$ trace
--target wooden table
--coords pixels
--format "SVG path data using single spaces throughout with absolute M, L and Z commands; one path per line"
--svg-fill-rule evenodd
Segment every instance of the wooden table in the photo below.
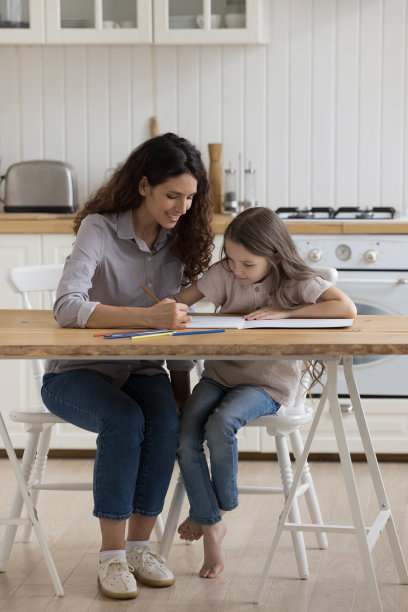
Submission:
M 352 355 L 397 355 L 408 354 L 408 317 L 396 316 L 358 316 L 352 327 L 343 329 L 272 330 L 229 330 L 221 334 L 173 337 L 169 336 L 137 340 L 123 339 L 109 341 L 93 335 L 99 330 L 60 329 L 53 319 L 50 311 L 0 310 L 0 359 L 25 358 L 46 358 L 82 359 L 87 357 L 105 359 L 141 358 L 254 359 L 292 359 L 321 358 L 327 363 L 327 384 L 321 398 L 296 471 L 291 490 L 285 502 L 254 600 L 259 599 L 261 589 L 283 530 L 316 531 L 340 533 L 355 533 L 369 594 L 372 611 L 379 612 L 382 608 L 371 556 L 371 552 L 383 529 L 387 531 L 393 556 L 401 583 L 408 583 L 408 574 L 362 407 L 352 370 Z M 341 465 L 353 522 L 353 526 L 337 525 L 292 524 L 285 522 L 327 398 L 332 416 Z M 378 501 L 379 512 L 371 527 L 365 527 L 337 395 L 337 369 L 341 357 L 352 404 Z M 3 420 L 0 413 L 0 431 L 27 508 L 29 519 L 36 530 L 51 576 L 53 568 L 53 562 L 31 501 Z M 7 524 L 10 519 L 1 519 Z

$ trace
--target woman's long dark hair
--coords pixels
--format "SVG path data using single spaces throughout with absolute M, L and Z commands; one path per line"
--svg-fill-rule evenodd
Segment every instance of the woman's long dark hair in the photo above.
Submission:
M 101 186 L 85 203 L 83 208 L 76 214 L 74 221 L 74 232 L 77 233 L 83 219 L 90 214 L 120 212 L 137 208 L 142 204 L 144 198 L 139 192 L 139 184 L 143 176 L 147 177 L 150 186 L 155 187 L 172 177 L 188 173 L 197 179 L 197 190 L 190 209 L 177 223 L 175 239 L 172 248 L 172 253 L 184 263 L 186 276 L 193 282 L 208 266 L 211 258 L 214 237 L 211 227 L 212 208 L 209 196 L 209 185 L 208 176 L 199 151 L 191 142 L 172 133 L 168 133 L 147 140 L 131 152 L 129 156 L 106 183 Z

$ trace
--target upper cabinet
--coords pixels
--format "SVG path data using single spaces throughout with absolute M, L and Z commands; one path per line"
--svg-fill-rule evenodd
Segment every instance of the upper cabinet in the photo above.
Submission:
M 44 4 L 44 0 L 0 0 L 0 43 L 7 44 L 22 44 L 43 43 L 45 40 L 45 27 Z
M 261 0 L 154 0 L 154 44 L 245 44 L 262 43 Z
M 152 0 L 0 0 L 0 43 L 9 44 L 57 43 L 62 44 L 121 44 L 152 43 Z
M 130 44 L 143 43 L 166 44 L 246 44 L 262 42 L 261 0 L 154 0 L 154 15 L 152 11 L 153 0 L 0 0 L 0 44 Z
M 123 44 L 146 43 L 152 43 L 152 23 L 151 0 L 45 0 L 46 16 L 46 41 L 50 43 L 110 44 L 115 43 Z

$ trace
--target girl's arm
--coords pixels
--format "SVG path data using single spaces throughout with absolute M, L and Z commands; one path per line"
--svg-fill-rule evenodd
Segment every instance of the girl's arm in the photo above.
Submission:
M 192 284 L 175 295 L 173 296 L 168 296 L 173 298 L 177 303 L 182 304 L 189 306 L 193 305 L 204 297 L 204 294 L 198 289 L 197 282 L 193 282 Z
M 314 304 L 306 304 L 287 311 L 277 311 L 270 307 L 264 307 L 252 312 L 245 316 L 247 320 L 270 319 L 297 318 L 354 318 L 357 313 L 356 307 L 352 300 L 343 292 L 334 286 L 324 291 Z

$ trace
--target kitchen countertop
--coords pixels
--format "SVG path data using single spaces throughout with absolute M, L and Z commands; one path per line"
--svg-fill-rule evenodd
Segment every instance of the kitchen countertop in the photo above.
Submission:
M 291 234 L 408 234 L 408 219 L 394 219 L 390 220 L 368 220 L 364 221 L 356 220 L 298 221 L 285 221 L 285 224 Z M 52 233 L 71 234 L 72 229 L 73 214 L 21 213 L 0 213 L 0 234 L 17 233 L 38 233 L 43 234 Z M 214 232 L 221 235 L 233 217 L 227 215 L 215 214 L 212 223 Z

